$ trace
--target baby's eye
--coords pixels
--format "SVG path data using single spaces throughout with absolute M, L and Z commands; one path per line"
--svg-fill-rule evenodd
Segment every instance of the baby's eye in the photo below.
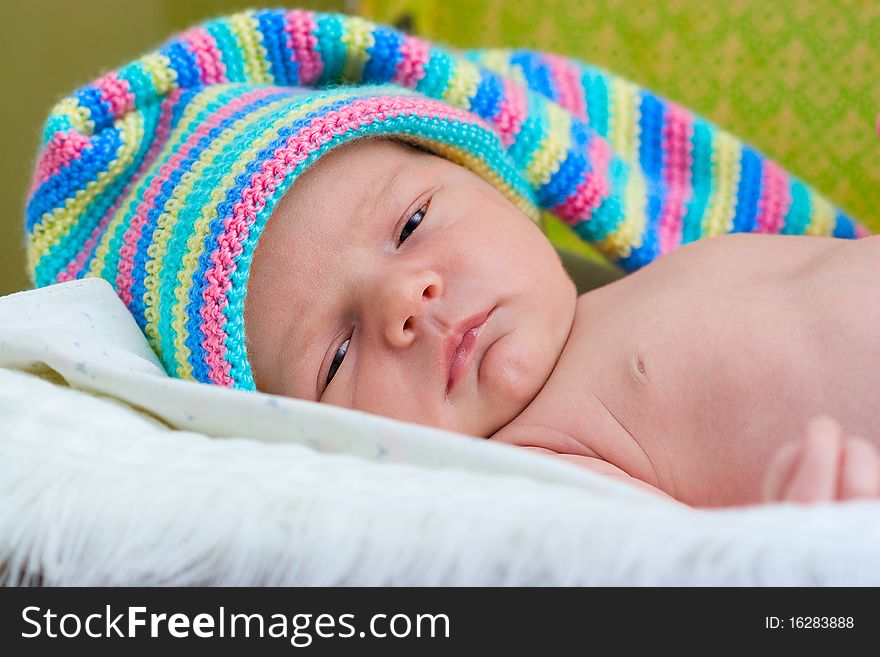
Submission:
M 417 212 L 412 215 L 403 228 L 400 237 L 398 246 L 403 243 L 406 239 L 420 224 L 426 213 L 428 205 L 426 202 Z
M 343 342 L 337 350 L 329 369 L 325 387 L 329 385 L 336 372 L 341 365 L 350 342 L 350 338 Z

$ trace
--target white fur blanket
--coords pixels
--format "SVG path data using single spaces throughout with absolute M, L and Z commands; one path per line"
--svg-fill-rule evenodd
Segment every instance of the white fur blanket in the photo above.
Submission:
M 0 298 L 0 584 L 92 585 L 880 585 L 880 501 L 811 506 L 779 505 L 712 511 L 687 509 L 541 454 L 324 405 L 181 382 L 165 376 L 131 317 L 104 281 L 88 279 Z

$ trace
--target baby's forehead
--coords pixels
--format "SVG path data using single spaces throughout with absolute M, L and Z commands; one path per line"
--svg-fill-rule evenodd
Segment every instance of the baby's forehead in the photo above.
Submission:
M 349 142 L 331 150 L 300 175 L 284 196 L 279 204 L 282 213 L 297 217 L 298 222 L 307 224 L 327 213 L 350 215 L 349 220 L 363 215 L 365 210 L 372 212 L 380 210 L 382 202 L 395 190 L 395 178 L 431 175 L 432 166 L 452 164 L 430 152 L 396 140 L 373 138 Z
M 269 259 L 293 266 L 291 255 L 295 254 L 298 261 L 320 256 L 320 249 L 338 248 L 341 239 L 347 247 L 356 246 L 363 232 L 387 219 L 385 215 L 393 211 L 403 211 L 398 198 L 404 186 L 398 183 L 429 175 L 425 168 L 426 160 L 439 159 L 424 151 L 395 140 L 374 138 L 356 140 L 332 149 L 300 175 L 283 195 L 262 230 L 255 259 Z M 311 262 L 312 267 L 320 266 L 321 262 Z
M 388 178 L 403 168 L 412 167 L 430 155 L 426 152 L 418 150 L 407 144 L 393 139 L 358 139 L 335 148 L 319 159 L 297 178 L 285 196 L 295 196 L 299 202 L 315 205 L 347 198 L 354 192 L 363 195 L 369 194 L 373 195 L 384 186 Z
M 364 173 L 376 175 L 400 162 L 413 162 L 423 160 L 427 157 L 432 158 L 441 157 L 427 149 L 401 139 L 378 138 L 356 139 L 334 148 L 315 162 L 301 179 L 322 172 L 337 174 L 341 173 L 345 174 L 344 181 L 362 170 Z

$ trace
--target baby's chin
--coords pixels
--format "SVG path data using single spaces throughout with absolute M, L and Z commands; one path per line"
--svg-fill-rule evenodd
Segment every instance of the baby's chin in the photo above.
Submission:
M 473 419 L 473 430 L 465 432 L 487 438 L 514 420 L 530 406 L 548 381 L 561 352 L 553 346 L 533 340 L 529 342 L 530 349 L 522 349 L 523 336 L 514 331 L 498 339 L 485 354 L 480 365 L 478 411 Z

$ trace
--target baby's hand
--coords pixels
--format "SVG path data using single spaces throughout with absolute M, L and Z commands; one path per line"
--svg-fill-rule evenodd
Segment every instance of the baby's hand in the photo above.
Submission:
M 880 497 L 880 454 L 873 443 L 858 437 L 845 437 L 839 424 L 829 416 L 817 416 L 810 421 L 805 439 L 784 445 L 772 457 L 764 480 L 763 491 L 763 502 L 786 502 L 811 503 L 866 498 Z

